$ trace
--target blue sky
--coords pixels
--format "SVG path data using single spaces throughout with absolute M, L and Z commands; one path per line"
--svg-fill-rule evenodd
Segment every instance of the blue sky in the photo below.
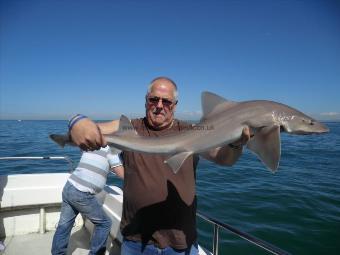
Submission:
M 282 102 L 320 119 L 340 119 L 340 1 L 289 1 L 201 1 L 145 1 L 132 0 L 119 1 L 23 0 L 0 0 L 0 119 L 66 119 L 76 113 L 83 113 L 95 119 L 115 119 L 122 113 L 131 117 L 144 115 L 144 97 L 149 81 L 158 76 L 168 76 L 177 82 L 179 89 L 179 104 L 177 110 L 177 118 L 196 119 L 200 117 L 200 95 L 202 91 L 212 91 L 230 100 L 239 101 L 258 99 L 266 99 Z

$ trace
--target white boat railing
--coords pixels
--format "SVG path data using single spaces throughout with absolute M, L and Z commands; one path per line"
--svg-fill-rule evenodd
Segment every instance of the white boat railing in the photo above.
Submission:
M 213 248 L 212 255 L 219 255 L 219 230 L 222 229 L 230 232 L 245 240 L 250 243 L 255 245 L 268 252 L 272 254 L 279 255 L 290 255 L 290 253 L 279 248 L 265 241 L 255 237 L 251 235 L 241 231 L 227 224 L 221 222 L 200 212 L 197 212 L 197 217 L 201 218 L 206 222 L 213 225 L 214 229 L 213 238 Z M 0 157 L 0 160 L 62 160 L 67 161 L 70 167 L 70 172 L 74 171 L 73 170 L 73 163 L 72 159 L 66 156 L 56 156 L 36 157 L 32 157 L 26 156 L 28 157 Z

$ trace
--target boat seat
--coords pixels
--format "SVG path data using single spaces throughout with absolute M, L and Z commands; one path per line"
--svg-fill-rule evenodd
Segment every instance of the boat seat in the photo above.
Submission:
M 62 200 L 62 190 L 64 185 L 66 181 L 70 174 L 64 173 L 47 174 L 38 174 L 30 175 L 26 174 L 4 176 L 0 176 L 0 210 L 9 209 L 13 207 L 19 208 L 20 207 L 27 207 L 35 205 L 39 206 L 46 205 L 51 205 L 60 204 Z

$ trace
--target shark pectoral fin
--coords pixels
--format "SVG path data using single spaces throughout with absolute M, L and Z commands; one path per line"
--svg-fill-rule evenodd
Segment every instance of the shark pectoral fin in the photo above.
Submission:
M 174 173 L 176 174 L 184 162 L 189 156 L 193 154 L 193 152 L 189 151 L 191 152 L 183 152 L 176 154 L 173 156 L 164 161 L 164 163 L 168 164 Z
M 280 159 L 281 148 L 280 139 L 280 127 L 275 125 L 274 126 L 264 127 L 260 129 L 256 132 L 253 138 L 248 142 L 247 147 L 249 149 L 257 155 L 261 160 L 270 170 L 274 172 L 278 167 Z

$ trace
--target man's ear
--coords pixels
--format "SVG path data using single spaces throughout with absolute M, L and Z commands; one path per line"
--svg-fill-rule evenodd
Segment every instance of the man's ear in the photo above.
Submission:
M 176 109 L 177 103 L 179 101 L 176 101 L 173 106 L 172 109 L 173 113 Z
M 145 98 L 145 108 L 147 108 L 147 103 L 148 105 L 147 99 L 148 95 L 146 93 Z

